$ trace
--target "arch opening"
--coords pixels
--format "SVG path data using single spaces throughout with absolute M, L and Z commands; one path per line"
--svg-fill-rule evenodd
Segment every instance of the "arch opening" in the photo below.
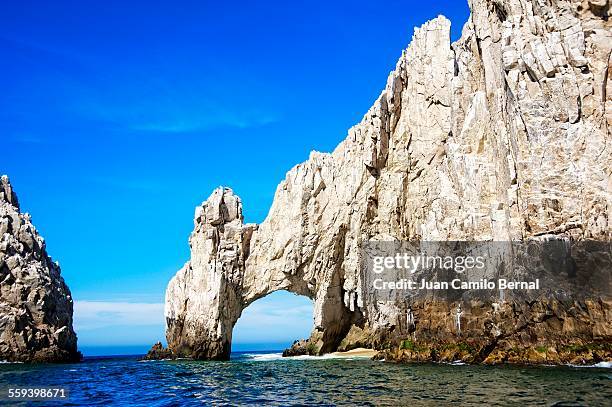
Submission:
M 306 296 L 283 290 L 278 290 L 254 301 L 245 308 L 233 328 L 231 348 L 232 352 L 271 351 L 281 351 L 290 347 L 295 340 L 309 337 L 313 329 L 314 323 L 313 319 L 314 301 Z

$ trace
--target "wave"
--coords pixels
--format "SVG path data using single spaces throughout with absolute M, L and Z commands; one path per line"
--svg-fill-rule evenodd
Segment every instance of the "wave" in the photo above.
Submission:
M 241 354 L 239 359 L 244 359 L 256 361 L 269 361 L 282 359 L 282 353 L 243 353 L 245 354 Z
M 259 361 L 261 362 L 283 360 L 287 361 L 294 360 L 319 360 L 342 359 L 346 359 L 350 360 L 355 359 L 369 359 L 369 357 L 359 356 L 337 355 L 332 353 L 319 356 L 304 355 L 287 357 L 283 357 L 281 352 L 277 353 L 248 353 L 242 354 L 240 359 L 250 361 Z M 612 368 L 612 362 L 608 361 L 601 362 L 591 365 L 579 365 L 569 364 L 568 366 L 576 368 L 605 368 L 609 369 Z M 452 362 L 444 362 L 442 363 L 454 366 L 464 366 L 469 364 L 460 360 L 457 360 Z M 551 365 L 551 367 L 555 367 L 555 365 Z
M 576 368 L 612 368 L 612 362 L 608 361 L 604 361 L 591 365 L 583 365 L 569 364 L 568 366 Z
M 289 360 L 319 360 L 342 359 L 346 360 L 359 359 L 369 359 L 369 357 L 360 356 L 340 355 L 334 354 L 332 353 L 319 356 L 303 355 L 297 356 L 283 357 L 281 353 L 247 353 L 240 355 L 243 360 L 245 359 L 251 361 L 266 361 Z

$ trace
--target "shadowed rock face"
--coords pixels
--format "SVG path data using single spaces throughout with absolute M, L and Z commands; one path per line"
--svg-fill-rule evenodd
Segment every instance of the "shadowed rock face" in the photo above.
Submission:
M 418 358 L 436 359 L 433 344 L 461 345 L 472 361 L 530 360 L 527 356 L 507 357 L 510 348 L 611 342 L 610 255 L 604 250 L 597 271 L 598 292 L 571 292 L 577 275 L 558 274 L 559 287 L 543 287 L 538 298 L 500 297 L 474 298 L 468 291 L 458 298 L 440 298 L 428 293 L 410 299 L 415 325 L 406 330 L 407 307 L 404 301 L 378 302 L 367 296 L 360 247 L 367 241 L 447 241 L 451 240 L 506 241 L 532 239 L 610 242 L 612 144 L 610 135 L 612 86 L 609 81 L 611 32 L 608 2 L 584 1 L 474 0 L 469 3 L 472 13 L 460 40 L 450 45 L 450 22 L 441 16 L 419 28 L 388 79 L 384 90 L 360 123 L 349 130 L 347 138 L 330 154 L 312 152 L 309 160 L 293 168 L 279 185 L 270 212 L 262 225 L 243 225 L 241 200 L 226 188 L 219 188 L 196 210 L 195 227 L 190 239 L 191 259 L 170 282 L 166 295 L 167 340 L 170 348 L 179 355 L 205 359 L 228 359 L 233 327 L 246 305 L 280 288 L 315 299 L 314 328 L 310 341 L 320 353 L 364 345 L 389 350 L 388 358 L 410 358 L 401 346 L 408 339 L 421 344 Z M 462 303 L 462 336 L 456 335 L 454 309 Z M 588 281 L 591 270 L 583 264 L 577 264 L 580 282 Z M 458 356 L 450 350 L 443 355 L 442 359 Z
M 3 175 L 0 182 L 0 360 L 31 362 L 71 362 L 80 360 L 81 356 L 77 349 L 77 338 L 72 326 L 73 304 L 70 292 L 60 274 L 60 267 L 47 255 L 43 238 L 39 236 L 30 219 L 30 215 L 20 213 L 18 200 L 7 177 Z

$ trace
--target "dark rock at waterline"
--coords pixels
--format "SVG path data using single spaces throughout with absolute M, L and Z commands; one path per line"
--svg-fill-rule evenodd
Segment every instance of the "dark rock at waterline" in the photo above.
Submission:
M 295 340 L 292 346 L 284 350 L 282 354 L 283 357 L 289 357 L 296 356 L 309 355 L 313 356 L 318 354 L 316 345 L 305 338 L 301 340 Z
M 157 360 L 172 359 L 176 359 L 176 355 L 169 349 L 164 347 L 161 342 L 158 342 L 152 346 L 152 347 L 142 359 L 143 360 Z
M 73 302 L 70 291 L 60 273 L 60 266 L 49 257 L 46 251 L 45 242 L 31 222 L 31 215 L 21 213 L 19 203 L 7 176 L 1 176 L 0 181 L 0 360 L 15 362 L 78 362 L 83 357 L 77 349 L 77 337 L 73 329 Z

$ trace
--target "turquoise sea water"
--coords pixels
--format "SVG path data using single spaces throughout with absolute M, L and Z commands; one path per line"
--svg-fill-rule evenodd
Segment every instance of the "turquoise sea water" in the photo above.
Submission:
M 137 406 L 222 405 L 386 405 L 445 405 L 459 403 L 463 405 L 586 406 L 610 405 L 612 398 L 612 368 L 483 366 L 432 364 L 397 365 L 362 358 L 344 359 L 325 357 L 281 358 L 279 353 L 268 352 L 232 353 L 232 360 L 225 362 L 165 361 L 140 362 L 137 356 L 87 358 L 80 364 L 46 365 L 0 364 L 0 384 L 2 403 L 7 405 L 6 392 L 8 387 L 64 387 L 68 389 L 70 399 L 60 402 L 36 402 L 22 405 L 53 405 L 76 406 L 109 405 Z

